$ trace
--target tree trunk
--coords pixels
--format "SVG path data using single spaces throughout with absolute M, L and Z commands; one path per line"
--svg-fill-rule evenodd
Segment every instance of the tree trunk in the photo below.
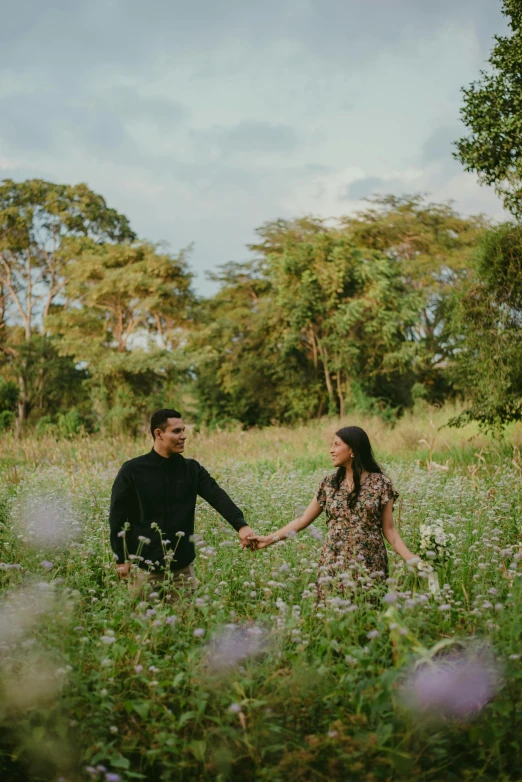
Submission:
M 344 418 L 345 414 L 345 401 L 344 396 L 341 379 L 342 371 L 340 368 L 337 373 L 336 379 L 337 383 L 337 393 L 339 401 L 339 414 L 340 418 Z
M 317 337 L 317 346 L 322 360 L 325 378 L 325 382 L 329 398 L 330 408 L 329 413 L 335 412 L 336 408 L 336 404 L 331 375 L 328 365 L 328 354 L 326 349 Z
M 317 370 L 318 364 L 318 359 L 317 344 L 313 328 L 310 328 L 310 335 L 313 355 L 313 359 L 314 369 Z
M 20 394 L 17 405 L 18 413 L 16 423 L 16 433 L 19 438 L 22 436 L 24 423 L 27 421 L 29 413 L 29 402 L 27 394 L 27 386 L 26 381 L 23 375 L 19 375 L 18 382 Z

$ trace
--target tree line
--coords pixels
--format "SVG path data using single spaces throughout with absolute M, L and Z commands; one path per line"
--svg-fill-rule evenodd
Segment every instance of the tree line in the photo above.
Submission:
M 107 206 L 103 198 L 82 185 L 73 187 L 34 180 L 18 183 L 8 180 L 0 186 L 0 314 L 1 354 L 0 426 L 51 428 L 64 433 L 103 428 L 113 433 L 136 430 L 149 410 L 183 397 L 196 418 L 209 424 L 235 421 L 247 426 L 299 421 L 328 414 L 344 416 L 348 409 L 360 409 L 394 418 L 422 398 L 434 405 L 461 395 L 472 403 L 465 415 L 493 425 L 519 416 L 515 390 L 521 377 L 520 342 L 520 265 L 522 233 L 515 223 L 493 228 L 484 217 L 462 217 L 448 204 L 431 204 L 424 196 L 371 198 L 363 211 L 335 222 L 309 217 L 262 224 L 246 262 L 225 264 L 210 276 L 219 285 L 215 295 L 205 298 L 196 296 L 186 250 L 173 255 L 166 247 L 138 240 L 125 217 Z
M 79 431 L 135 432 L 150 409 L 181 400 L 197 421 L 222 425 L 232 421 L 248 426 L 295 422 L 328 414 L 343 416 L 352 408 L 393 419 L 422 399 L 434 405 L 459 397 L 465 400 L 464 412 L 452 423 L 476 420 L 489 429 L 522 418 L 522 75 L 522 0 L 504 0 L 503 9 L 511 28 L 509 36 L 497 37 L 488 72 L 463 92 L 462 118 L 468 134 L 456 142 L 455 156 L 485 183 L 494 185 L 513 219 L 496 227 L 483 216 L 463 217 L 449 204 L 431 203 L 425 195 L 371 197 L 358 213 L 332 222 L 312 216 L 262 224 L 245 262 L 224 264 L 210 275 L 219 289 L 206 299 L 195 294 L 188 250 L 172 253 L 168 247 L 140 240 L 127 220 L 84 184 L 71 186 L 37 180 L 0 182 L 0 429 L 51 431 L 67 434 Z

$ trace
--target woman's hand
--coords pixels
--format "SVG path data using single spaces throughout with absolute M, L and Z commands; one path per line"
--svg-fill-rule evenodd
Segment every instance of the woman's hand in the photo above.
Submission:
M 264 536 L 262 535 L 251 535 L 246 539 L 249 543 L 252 550 L 258 550 L 266 547 L 270 545 L 274 542 L 273 535 Z

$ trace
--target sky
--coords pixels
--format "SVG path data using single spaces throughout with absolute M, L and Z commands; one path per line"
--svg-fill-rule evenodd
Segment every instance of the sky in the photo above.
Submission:
M 502 206 L 492 190 L 483 187 L 452 158 L 452 143 L 466 132 L 460 121 L 461 89 L 477 79 L 487 63 L 494 36 L 507 30 L 499 0 L 257 0 L 88 0 L 17 0 L 3 6 L 0 33 L 0 177 L 19 181 L 34 177 L 67 184 L 85 182 L 125 216 L 142 239 L 167 242 L 174 253 L 192 244 L 190 263 L 196 273 L 195 288 L 204 295 L 214 290 L 204 273 L 228 261 L 248 259 L 247 244 L 255 239 L 255 229 L 268 220 L 307 215 L 335 217 L 357 211 L 371 193 L 428 193 L 433 201 L 451 201 L 462 214 L 483 213 L 502 220 Z

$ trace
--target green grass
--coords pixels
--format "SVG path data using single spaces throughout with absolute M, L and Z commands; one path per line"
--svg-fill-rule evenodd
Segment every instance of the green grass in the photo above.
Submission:
M 450 413 L 429 410 L 390 428 L 375 420 L 360 419 L 376 444 L 376 451 L 401 494 L 395 517 L 408 547 L 417 550 L 420 522 L 441 518 L 456 538 L 449 564 L 440 574 L 443 593 L 425 600 L 426 585 L 392 556 L 391 587 L 400 597 L 393 609 L 360 589 L 349 595 L 351 606 L 331 604 L 317 611 L 312 590 L 321 544 L 307 533 L 256 554 L 240 551 L 234 531 L 203 503 L 198 507 L 197 530 L 207 542 L 197 560 L 198 598 L 166 607 L 153 599 L 139 606 L 116 581 L 108 543 L 107 512 L 110 486 L 120 462 L 151 447 L 148 441 L 97 438 L 66 441 L 5 439 L 2 443 L 0 561 L 20 568 L 1 568 L 0 647 L 0 773 L 2 780 L 106 779 L 106 774 L 118 774 L 121 779 L 172 780 L 522 780 L 521 716 L 521 591 L 518 561 L 514 557 L 520 547 L 521 491 L 520 428 L 513 427 L 501 443 L 469 430 L 437 430 Z M 197 434 L 187 448 L 211 470 L 260 532 L 277 528 L 307 504 L 329 466 L 328 442 L 336 423 L 323 421 L 304 428 Z M 492 702 L 473 720 L 425 724 L 401 705 L 398 687 L 409 666 L 441 641 L 487 643 L 502 663 L 502 684 Z M 209 643 L 231 622 L 244 629 L 262 628 L 265 646 L 260 656 L 250 656 L 224 670 L 214 670 Z M 55 548 L 31 544 L 31 524 L 42 530 L 59 498 L 63 498 L 59 511 L 72 537 Z M 100 765 L 107 769 L 92 776 L 84 769 Z M 449 467 L 444 472 L 430 462 Z

